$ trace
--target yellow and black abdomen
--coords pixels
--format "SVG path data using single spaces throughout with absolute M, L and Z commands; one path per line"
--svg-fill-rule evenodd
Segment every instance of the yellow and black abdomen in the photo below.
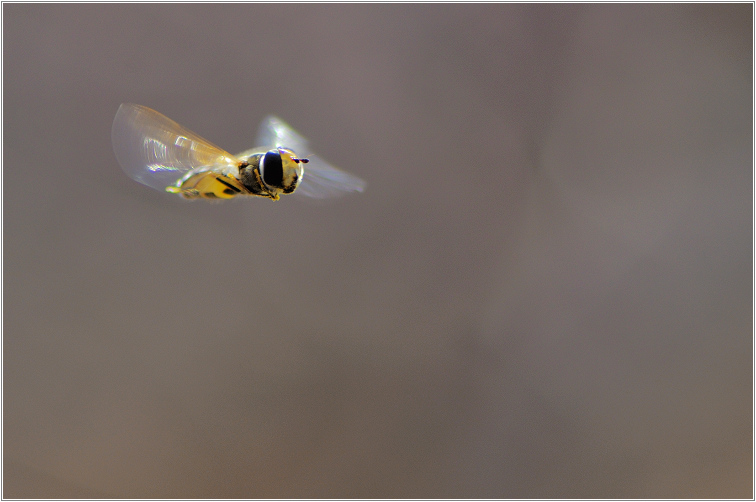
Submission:
M 181 183 L 180 187 L 174 186 L 168 186 L 165 190 L 171 193 L 179 193 L 184 197 L 188 199 L 202 198 L 211 199 L 229 199 L 238 195 L 249 194 L 240 181 L 233 177 L 214 172 L 208 171 L 198 173 L 189 177 Z

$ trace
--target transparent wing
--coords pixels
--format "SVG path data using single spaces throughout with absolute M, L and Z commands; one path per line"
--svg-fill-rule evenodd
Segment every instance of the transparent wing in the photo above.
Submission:
M 308 141 L 282 120 L 274 116 L 269 116 L 261 123 L 258 136 L 258 144 L 265 148 L 282 147 L 289 148 L 299 155 L 312 155 L 304 168 L 304 176 L 300 185 L 294 193 L 316 198 L 322 198 L 335 197 L 350 192 L 360 192 L 364 190 L 366 182 L 360 178 L 332 166 L 311 152 Z
M 292 150 L 300 155 L 307 155 L 309 153 L 309 144 L 307 140 L 291 128 L 290 126 L 280 119 L 274 116 L 268 116 L 262 121 L 258 132 L 257 145 L 267 148 L 284 147 Z
M 365 188 L 366 182 L 358 177 L 338 169 L 321 160 L 317 157 L 311 157 L 305 166 L 303 179 L 293 194 L 300 194 L 315 198 L 325 198 L 341 196 L 349 192 L 362 192 Z
M 163 115 L 149 108 L 133 104 L 122 104 L 115 117 L 112 128 L 111 136 L 115 157 L 127 175 L 139 182 L 161 191 L 184 176 L 190 171 L 219 170 L 224 173 L 233 171 L 238 165 L 239 161 L 230 154 Z

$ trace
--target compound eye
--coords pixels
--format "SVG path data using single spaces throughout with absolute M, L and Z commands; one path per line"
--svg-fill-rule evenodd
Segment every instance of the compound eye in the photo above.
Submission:
M 282 188 L 283 179 L 283 168 L 281 156 L 278 150 L 270 150 L 265 155 L 261 167 L 262 175 L 264 183 L 270 187 Z

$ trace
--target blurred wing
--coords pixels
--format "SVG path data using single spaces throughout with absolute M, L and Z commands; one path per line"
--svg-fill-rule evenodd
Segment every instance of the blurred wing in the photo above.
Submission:
M 257 145 L 268 149 L 276 147 L 284 147 L 292 150 L 299 155 L 307 155 L 309 147 L 307 140 L 295 131 L 287 124 L 280 119 L 274 116 L 268 116 L 263 121 L 260 126 L 257 139 Z
M 294 193 L 316 198 L 325 198 L 338 196 L 350 192 L 362 192 L 366 185 L 364 180 L 336 168 L 314 155 L 304 167 L 304 178 Z M 285 147 L 290 149 L 300 156 L 312 155 L 308 141 L 282 120 L 274 116 L 269 116 L 261 124 L 258 136 L 258 145 L 266 148 L 279 147 Z
M 304 195 L 315 198 L 326 198 L 339 196 L 349 192 L 362 192 L 366 186 L 366 182 L 360 178 L 336 168 L 316 157 L 312 157 L 304 167 L 304 177 L 294 193 Z
M 217 169 L 224 173 L 231 172 L 238 167 L 239 162 L 235 157 L 161 114 L 149 108 L 133 104 L 122 104 L 115 117 L 112 128 L 111 137 L 115 155 L 119 163 L 128 176 L 141 183 L 161 191 L 184 176 L 190 171 L 199 171 Z

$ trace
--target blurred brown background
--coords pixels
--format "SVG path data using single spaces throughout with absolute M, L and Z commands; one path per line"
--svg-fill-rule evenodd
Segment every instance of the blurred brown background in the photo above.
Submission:
M 752 497 L 752 5 L 495 5 L 316 5 L 4 4 L 4 497 Z M 295 197 L 214 204 L 187 202 L 134 183 L 117 166 L 110 144 L 110 126 L 120 102 L 136 102 L 156 109 L 233 153 L 251 147 L 260 119 L 275 112 L 310 139 L 316 154 L 368 180 L 367 192 L 321 204 Z

